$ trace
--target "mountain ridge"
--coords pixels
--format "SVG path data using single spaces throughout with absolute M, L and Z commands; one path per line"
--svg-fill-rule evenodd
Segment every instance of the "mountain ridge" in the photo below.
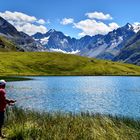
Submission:
M 111 60 L 119 54 L 119 52 L 127 40 L 131 38 L 135 33 L 133 26 L 129 23 L 126 24 L 126 25 L 117 29 L 112 31 L 105 35 L 85 36 L 79 39 L 73 38 L 72 38 L 69 36 L 65 36 L 62 32 L 58 31 L 52 29 L 48 31 L 48 32 L 44 34 L 38 33 L 34 35 L 33 36 L 34 39 L 38 41 L 46 48 L 50 51 L 52 51 L 53 48 L 55 50 L 59 49 L 66 52 L 71 52 L 79 50 L 78 51 L 78 55 L 86 56 L 90 57 L 94 57 L 102 59 L 107 59 Z M 105 50 L 100 50 L 98 49 L 103 49 Z M 111 49 L 112 46 L 112 51 Z M 106 52 L 101 52 L 104 51 Z

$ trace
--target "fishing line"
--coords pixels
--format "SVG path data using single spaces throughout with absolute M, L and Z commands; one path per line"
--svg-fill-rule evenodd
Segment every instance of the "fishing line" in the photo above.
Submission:
M 41 92 L 32 96 L 25 97 L 17 99 L 16 102 L 19 102 L 29 100 L 35 98 L 37 99 L 35 100 L 38 100 L 38 96 L 42 95 L 44 93 Z

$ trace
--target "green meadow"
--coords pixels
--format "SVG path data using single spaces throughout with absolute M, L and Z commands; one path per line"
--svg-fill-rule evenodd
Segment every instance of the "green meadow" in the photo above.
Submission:
M 140 67 L 135 65 L 119 63 L 120 62 L 116 62 L 101 60 L 99 60 L 92 58 L 83 57 L 74 55 L 58 53 L 42 52 L 1 52 L 0 55 L 0 75 L 3 76 L 30 75 L 140 75 Z

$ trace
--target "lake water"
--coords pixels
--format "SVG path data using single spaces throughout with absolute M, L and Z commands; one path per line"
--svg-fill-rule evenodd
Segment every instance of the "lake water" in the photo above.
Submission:
M 140 116 L 140 77 L 129 77 L 97 76 L 62 76 L 54 77 L 32 77 L 35 79 L 29 81 L 9 82 L 6 89 L 8 97 L 16 99 L 17 101 L 16 105 L 25 108 L 32 109 L 38 111 L 44 111 L 51 112 L 55 111 L 70 112 L 76 113 L 90 111 L 88 112 L 105 114 L 120 115 L 127 116 L 136 118 Z

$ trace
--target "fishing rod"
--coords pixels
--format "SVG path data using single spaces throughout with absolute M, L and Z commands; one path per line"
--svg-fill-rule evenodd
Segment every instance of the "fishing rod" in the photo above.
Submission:
M 26 101 L 27 100 L 34 99 L 41 95 L 42 93 L 42 92 L 35 95 L 26 97 L 25 97 L 17 99 L 16 102 Z M 37 99 L 36 98 L 36 100 L 37 100 Z
M 16 100 L 16 102 L 18 102 L 26 100 L 30 100 L 31 98 L 35 98 L 35 96 L 30 96 L 28 97 L 24 97 Z

